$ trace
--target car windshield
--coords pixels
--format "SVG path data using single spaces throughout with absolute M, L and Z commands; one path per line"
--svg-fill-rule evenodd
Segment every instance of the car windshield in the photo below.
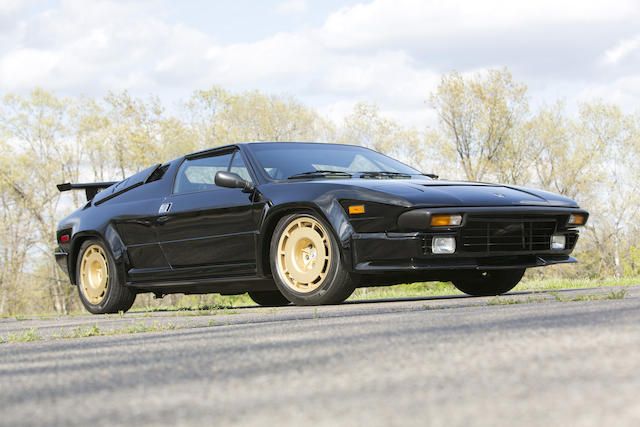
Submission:
M 346 177 L 350 174 L 366 173 L 370 175 L 380 172 L 388 172 L 387 177 L 394 174 L 405 175 L 422 175 L 420 172 L 396 160 L 371 150 L 357 146 L 311 143 L 260 143 L 251 145 L 251 149 L 260 165 L 272 179 L 286 179 L 291 177 L 306 176 L 312 176 L 315 170 L 325 175 L 331 172 L 343 172 L 335 177 Z

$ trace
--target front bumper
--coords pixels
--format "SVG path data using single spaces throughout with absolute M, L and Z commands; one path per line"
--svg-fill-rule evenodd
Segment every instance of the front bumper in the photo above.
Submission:
M 577 262 L 570 255 L 577 242 L 579 233 L 576 227 L 568 223 L 569 215 L 577 213 L 588 215 L 586 211 L 576 208 L 518 206 L 512 207 L 421 208 L 411 209 L 399 215 L 395 232 L 370 232 L 360 226 L 350 240 L 352 269 L 353 273 L 418 272 L 442 272 L 448 275 L 452 270 L 467 269 L 483 270 L 539 267 L 553 264 Z M 433 254 L 431 244 L 435 236 L 442 237 L 454 237 L 456 244 L 456 252 L 449 254 Z M 460 225 L 438 227 L 430 226 L 430 217 L 436 214 L 457 214 L 463 217 Z M 551 249 L 551 237 L 559 234 L 564 235 L 566 242 L 564 249 Z
M 353 271 L 357 273 L 406 272 L 466 269 L 488 270 L 538 267 L 562 263 L 573 263 L 578 261 L 570 256 L 578 236 L 577 232 L 571 230 L 564 232 L 573 239 L 573 247 L 561 250 L 540 250 L 534 251 L 528 250 L 474 253 L 461 251 L 451 254 L 432 254 L 430 243 L 434 234 L 418 232 L 408 233 L 367 233 L 355 234 L 351 241 L 351 249 Z M 437 234 L 441 235 L 456 235 L 454 234 Z

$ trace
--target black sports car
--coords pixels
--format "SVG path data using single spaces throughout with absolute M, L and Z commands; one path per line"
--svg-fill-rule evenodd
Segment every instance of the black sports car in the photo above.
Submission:
M 137 293 L 152 292 L 159 296 L 171 293 L 204 293 L 237 294 L 247 292 L 257 304 L 273 306 L 291 303 L 304 305 L 333 304 L 345 300 L 356 287 L 434 280 L 451 281 L 459 289 L 471 295 L 497 295 L 511 290 L 520 280 L 526 268 L 577 261 L 570 256 L 578 237 L 577 227 L 584 225 L 589 214 L 572 200 L 551 193 L 508 185 L 440 180 L 372 150 L 357 146 L 313 143 L 243 143 L 198 152 L 147 169 L 117 183 L 59 184 L 59 190 L 85 189 L 89 202 L 58 224 L 56 260 L 77 287 L 84 306 L 92 313 L 107 313 L 130 309 Z

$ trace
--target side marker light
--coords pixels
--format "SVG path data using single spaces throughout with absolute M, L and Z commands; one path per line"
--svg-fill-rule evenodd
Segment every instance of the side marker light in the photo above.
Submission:
M 364 205 L 356 205 L 352 206 L 349 206 L 348 209 L 349 214 L 361 214 L 365 213 L 365 209 Z

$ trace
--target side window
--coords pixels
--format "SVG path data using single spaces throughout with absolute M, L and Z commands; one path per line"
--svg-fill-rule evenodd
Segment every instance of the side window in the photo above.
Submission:
M 242 155 L 239 151 L 236 151 L 231 164 L 230 171 L 231 172 L 235 173 L 245 180 L 251 182 L 253 182 L 250 175 L 244 162 Z
M 173 194 L 208 190 L 218 188 L 214 183 L 215 176 L 218 171 L 228 171 L 233 152 L 221 155 L 199 158 L 191 160 L 185 160 L 181 165 L 177 173 L 173 191 Z

